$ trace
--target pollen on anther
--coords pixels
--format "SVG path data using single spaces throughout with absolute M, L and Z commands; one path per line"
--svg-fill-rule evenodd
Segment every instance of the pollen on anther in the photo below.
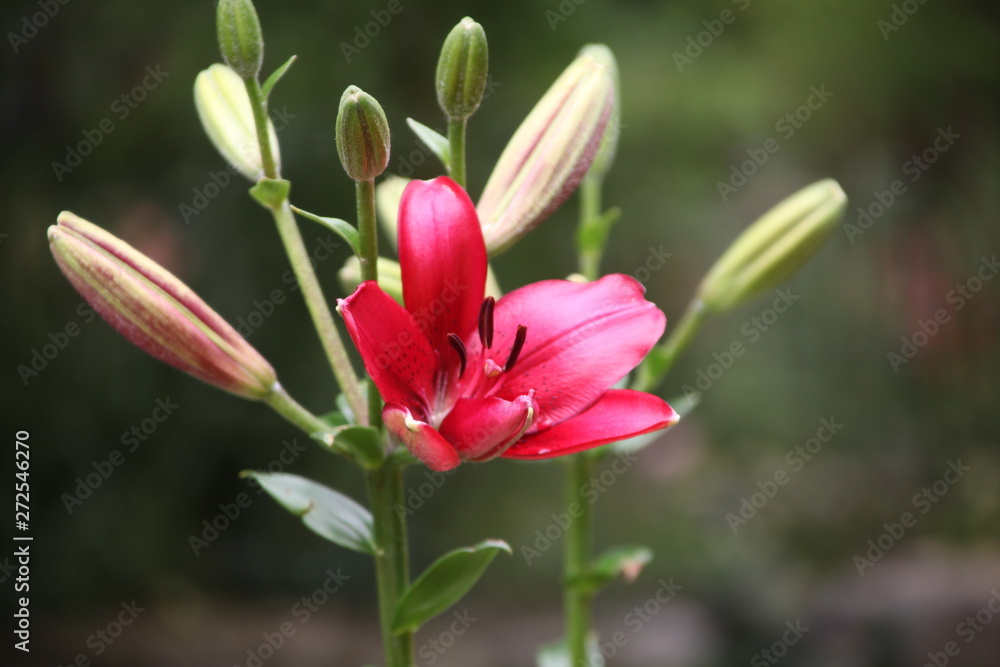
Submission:
M 459 376 L 461 377 L 464 373 L 467 361 L 467 353 L 464 344 L 457 334 L 452 333 L 448 333 L 447 336 L 448 341 L 458 355 L 460 362 L 460 371 Z
M 525 342 L 527 327 L 524 325 L 518 325 L 512 348 L 509 356 L 504 368 L 504 372 L 509 372 L 513 367 L 516 362 Z
M 486 349 L 490 349 L 492 347 L 494 328 L 494 316 L 495 298 L 490 296 L 483 301 L 480 312 L 478 325 L 479 335 L 481 342 Z

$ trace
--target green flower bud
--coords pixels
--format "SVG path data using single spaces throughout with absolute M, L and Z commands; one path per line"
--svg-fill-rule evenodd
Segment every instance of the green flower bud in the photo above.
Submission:
M 104 320 L 131 342 L 150 355 L 221 389 L 249 399 L 263 399 L 278 389 L 275 373 L 269 363 L 224 320 L 176 277 L 120 239 L 70 212 L 62 212 L 58 218 L 58 224 L 49 228 L 48 235 L 51 251 L 61 270 L 74 287 Z
M 348 86 L 341 99 L 336 124 L 336 142 L 339 156 L 342 164 L 349 177 L 356 181 L 371 181 L 387 168 L 390 152 L 390 135 L 387 121 L 383 109 L 375 99 L 355 86 Z
M 600 145 L 588 172 L 588 176 L 603 178 L 609 170 L 615 158 L 621 126 L 621 101 L 619 72 L 616 60 L 612 52 L 607 46 L 600 44 L 594 44 L 584 47 L 581 51 L 581 55 L 589 55 L 599 62 L 606 64 L 611 74 L 613 83 L 613 105 Z
M 792 276 L 823 244 L 833 231 L 845 210 L 847 202 L 846 195 L 836 181 L 827 179 L 808 186 L 778 204 L 745 230 L 717 261 L 702 281 L 698 296 L 707 310 L 717 312 L 732 308 L 765 291 L 778 287 Z
M 613 77 L 609 65 L 590 53 L 584 52 L 576 58 L 544 95 L 514 134 L 494 168 L 477 206 L 489 254 L 496 255 L 509 247 L 556 209 L 576 188 L 592 164 L 611 116 L 615 98 Z
M 264 176 L 261 154 L 250 100 L 243 82 L 231 68 L 221 64 L 215 64 L 197 75 L 194 88 L 195 105 L 202 124 L 209 138 L 223 157 L 246 177 L 255 182 Z M 269 119 L 268 125 L 274 161 L 280 170 L 280 157 L 275 129 Z
M 454 27 L 445 40 L 438 62 L 436 74 L 436 88 L 439 104 L 449 120 L 465 120 L 477 110 L 482 100 L 487 80 L 488 68 L 488 51 L 485 33 L 481 25 L 467 17 Z
M 217 8 L 217 35 L 220 48 L 224 61 L 244 80 L 256 79 L 262 67 L 264 45 L 259 20 L 251 0 L 219 0 Z

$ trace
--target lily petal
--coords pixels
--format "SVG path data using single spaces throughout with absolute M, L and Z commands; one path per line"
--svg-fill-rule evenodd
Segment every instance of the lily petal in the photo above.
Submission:
M 582 414 L 550 428 L 528 436 L 510 448 L 502 455 L 506 458 L 525 459 L 542 459 L 570 454 L 671 426 L 679 420 L 679 416 L 665 401 L 653 395 L 633 390 L 608 390 L 600 400 Z
M 410 411 L 401 405 L 386 404 L 383 409 L 382 416 L 387 429 L 401 441 L 416 458 L 435 471 L 447 471 L 460 465 L 461 460 L 458 454 L 445 438 L 427 423 L 414 419 Z
M 399 250 L 405 305 L 436 350 L 443 368 L 458 369 L 458 360 L 447 341 L 447 334 L 454 333 L 463 338 L 470 327 L 475 325 L 484 296 L 487 267 L 486 249 L 475 208 L 467 193 L 449 177 L 439 177 L 430 181 L 410 181 L 402 195 L 399 214 Z
M 349 297 L 339 300 L 337 309 L 344 319 L 349 333 L 364 362 L 365 367 L 385 401 L 425 410 L 432 404 L 434 372 L 437 364 L 433 350 L 411 315 L 372 281 L 366 281 Z
M 530 426 L 537 411 L 533 398 L 529 394 L 510 401 L 498 398 L 460 398 L 440 426 L 440 432 L 452 445 L 463 459 L 473 461 L 484 461 L 501 455 L 522 436 Z
M 661 336 L 666 324 L 666 317 L 655 305 L 645 300 L 643 286 L 629 275 L 613 274 L 591 283 L 550 280 L 527 285 L 504 296 L 497 302 L 494 317 L 495 340 L 490 356 L 502 367 L 506 362 L 519 324 L 527 327 L 526 341 L 517 360 L 495 395 L 510 399 L 535 390 L 540 413 L 531 431 L 539 431 L 575 416 L 592 405 L 612 386 L 640 362 Z

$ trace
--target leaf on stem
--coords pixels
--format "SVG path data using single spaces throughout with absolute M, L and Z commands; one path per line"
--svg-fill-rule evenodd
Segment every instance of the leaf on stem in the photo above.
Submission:
M 373 532 L 373 518 L 368 510 L 350 498 L 325 486 L 300 476 L 284 473 L 267 473 L 255 471 L 243 471 L 241 477 L 253 479 L 281 505 L 290 512 L 300 517 L 305 525 L 320 536 L 336 544 L 362 553 L 373 554 L 376 549 Z
M 392 630 L 396 634 L 414 630 L 430 619 L 448 609 L 466 594 L 481 576 L 500 550 L 512 553 L 508 544 L 501 540 L 486 540 L 474 546 L 454 550 L 446 554 L 433 563 L 400 598 L 396 607 Z
M 262 86 L 261 90 L 263 99 L 267 100 L 268 97 L 275 84 L 283 77 L 290 67 L 296 60 L 297 56 L 293 55 L 282 65 L 273 72 L 266 80 Z
M 351 224 L 341 219 L 337 218 L 323 217 L 303 210 L 292 205 L 292 210 L 303 217 L 318 223 L 326 227 L 335 233 L 348 243 L 356 255 L 360 258 L 360 236 L 358 230 Z
M 450 169 L 450 143 L 447 138 L 434 130 L 426 126 L 411 118 L 407 118 L 407 124 L 416 135 L 421 142 L 425 144 L 428 148 L 442 163 L 446 169 Z
M 587 571 L 569 580 L 567 585 L 576 589 L 594 593 L 608 584 L 620 575 L 629 583 L 635 579 L 646 564 L 651 561 L 653 554 L 649 548 L 641 546 L 627 546 L 610 549 L 595 560 Z

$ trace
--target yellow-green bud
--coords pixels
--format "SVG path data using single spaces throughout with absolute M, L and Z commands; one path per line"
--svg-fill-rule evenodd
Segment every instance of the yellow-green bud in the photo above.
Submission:
M 375 192 L 378 221 L 394 247 L 397 247 L 398 229 L 398 211 L 403 192 L 409 182 L 409 179 L 390 174 L 377 184 Z
M 847 197 L 837 182 L 830 178 L 806 187 L 775 206 L 745 230 L 717 261 L 702 281 L 698 295 L 704 307 L 710 311 L 718 312 L 732 308 L 765 291 L 778 287 L 792 276 L 822 245 L 834 230 L 846 207 Z
M 505 250 L 550 214 L 575 190 L 594 160 L 614 105 L 614 84 L 609 65 L 586 52 L 578 56 L 549 89 L 518 128 L 499 159 L 476 206 L 489 253 L 495 255 Z
M 616 60 L 610 48 L 602 44 L 591 44 L 581 49 L 581 55 L 589 55 L 598 61 L 606 64 L 611 74 L 613 83 L 613 105 L 600 145 L 588 172 L 588 176 L 602 178 L 610 169 L 615 157 L 621 128 L 621 100 L 619 71 Z
M 403 306 L 403 291 L 400 265 L 397 261 L 380 257 L 378 261 L 378 284 L 380 288 Z M 337 274 L 344 291 L 350 293 L 354 292 L 362 281 L 362 275 L 360 262 L 357 256 L 351 255 Z
M 466 16 L 451 31 L 444 42 L 437 66 L 436 77 L 436 88 L 439 104 L 449 120 L 465 120 L 477 110 L 482 100 L 487 81 L 488 67 L 488 51 L 485 33 L 481 25 Z
M 264 175 L 262 160 L 250 99 L 242 79 L 230 68 L 222 64 L 215 64 L 197 75 L 194 88 L 195 105 L 202 124 L 209 138 L 224 158 L 250 180 L 255 182 Z M 276 133 L 272 123 L 268 119 L 268 128 L 274 161 L 280 171 L 280 157 Z
M 217 8 L 217 33 L 220 49 L 225 62 L 243 79 L 256 79 L 262 67 L 264 45 L 258 16 L 251 0 L 219 0 Z
M 69 212 L 62 212 L 58 218 L 58 224 L 49 228 L 48 235 L 51 251 L 61 270 L 74 287 L 104 320 L 135 345 L 152 356 L 221 389 L 246 398 L 259 399 L 267 397 L 278 388 L 275 372 L 268 362 L 230 325 L 175 276 L 117 237 Z
M 356 181 L 371 181 L 387 168 L 390 152 L 390 135 L 387 120 L 383 109 L 374 98 L 355 86 L 348 86 L 341 99 L 336 124 L 336 142 L 339 156 L 342 164 L 349 177 Z

